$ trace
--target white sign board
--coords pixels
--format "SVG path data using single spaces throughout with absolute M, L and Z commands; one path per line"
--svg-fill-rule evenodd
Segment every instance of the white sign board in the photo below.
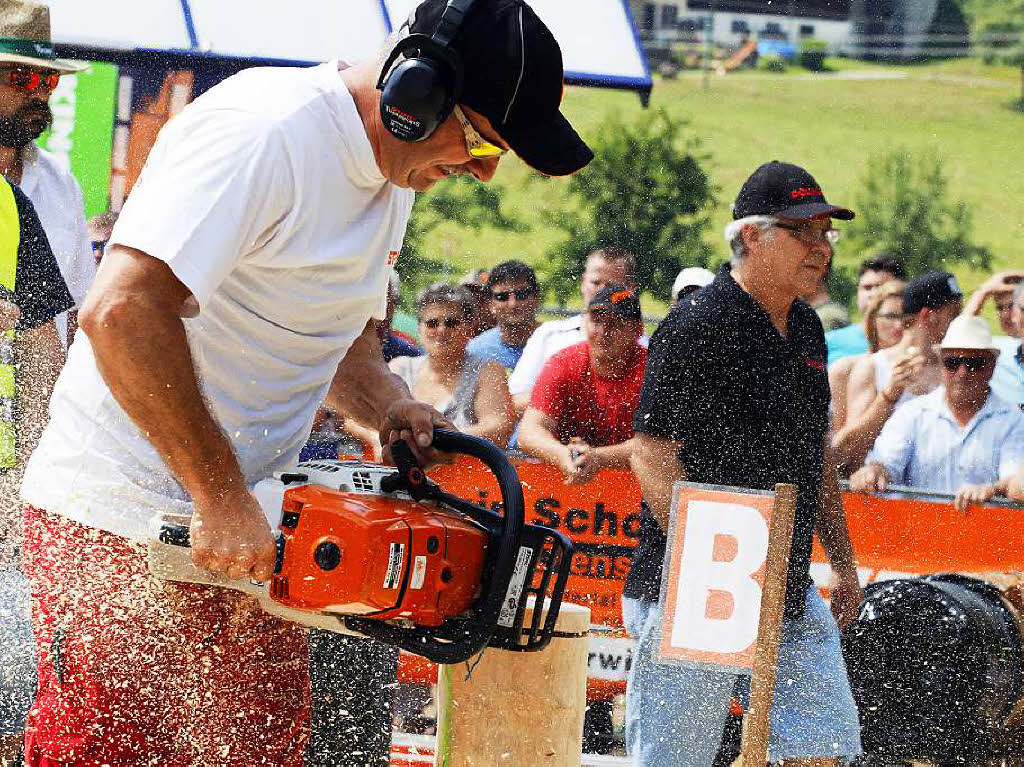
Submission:
M 677 483 L 662 585 L 662 631 L 658 650 L 659 662 L 686 664 L 709 664 L 732 671 L 746 672 L 753 668 L 767 560 L 770 524 L 774 494 L 769 492 L 724 489 L 690 483 Z

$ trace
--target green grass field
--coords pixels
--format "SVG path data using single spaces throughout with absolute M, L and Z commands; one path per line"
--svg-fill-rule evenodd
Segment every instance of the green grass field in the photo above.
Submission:
M 833 202 L 855 206 L 867 157 L 898 147 L 934 151 L 943 159 L 951 197 L 965 200 L 973 210 L 975 239 L 993 250 L 997 267 L 1024 266 L 1024 114 L 1010 107 L 1020 94 L 1020 71 L 1014 68 L 982 65 L 970 60 L 908 67 L 890 67 L 845 61 L 829 62 L 835 72 L 816 76 L 795 67 L 785 74 L 742 72 L 708 78 L 706 89 L 700 72 L 684 72 L 674 81 L 656 80 L 651 104 L 690 122 L 690 130 L 702 140 L 713 180 L 720 188 L 714 222 L 706 237 L 723 259 L 727 251 L 719 233 L 728 215 L 728 206 L 747 174 L 763 161 L 781 158 L 810 168 Z M 516 158 L 504 161 L 495 180 L 504 187 L 504 208 L 532 225 L 530 232 L 517 234 L 491 230 L 473 231 L 445 225 L 433 231 L 428 241 L 432 254 L 451 264 L 452 275 L 512 257 L 519 257 L 544 272 L 544 251 L 564 235 L 545 223 L 544 213 L 563 205 L 566 192 L 565 180 L 533 178 Z M 636 94 L 592 88 L 569 88 L 563 109 L 585 138 L 594 138 L 602 120 L 612 112 L 630 120 L 644 115 Z M 958 275 L 966 289 L 973 289 L 985 276 L 963 271 Z M 836 253 L 841 263 L 859 261 L 858 253 L 844 252 L 841 242 Z

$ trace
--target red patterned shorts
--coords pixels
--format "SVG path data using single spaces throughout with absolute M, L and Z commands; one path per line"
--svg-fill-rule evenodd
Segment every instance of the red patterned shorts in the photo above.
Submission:
M 309 730 L 308 646 L 305 630 L 266 615 L 251 598 L 222 589 L 162 582 L 148 574 L 144 545 L 27 506 L 21 564 L 31 583 L 33 626 L 39 651 L 39 690 L 26 727 L 26 764 L 34 767 L 132 765 L 301 765 Z

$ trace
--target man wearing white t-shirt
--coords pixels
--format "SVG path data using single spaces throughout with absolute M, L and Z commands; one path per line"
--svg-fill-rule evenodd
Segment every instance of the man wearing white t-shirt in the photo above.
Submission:
M 587 315 L 583 313 L 569 318 L 544 322 L 531 335 L 515 368 L 509 378 L 509 388 L 516 405 L 517 417 L 521 417 L 529 404 L 531 392 L 547 360 L 557 352 L 583 342 L 586 338 L 585 324 Z M 580 288 L 584 306 L 588 306 L 590 302 L 605 285 L 612 284 L 622 284 L 635 290 L 635 256 L 622 248 L 611 246 L 593 251 L 587 258 L 581 279 Z M 646 337 L 641 336 L 641 344 L 646 346 Z
M 27 471 L 25 566 L 32 584 L 40 660 L 40 691 L 28 721 L 27 763 L 300 764 L 309 726 L 305 631 L 271 618 L 231 591 L 156 582 L 147 572 L 143 548 L 156 520 L 169 513 L 190 515 L 193 556 L 202 567 L 237 578 L 267 579 L 274 567 L 275 545 L 267 520 L 249 488 L 295 461 L 321 403 L 378 429 L 385 444 L 401 435 L 426 459 L 432 427 L 445 422 L 435 410 L 416 401 L 382 361 L 374 319 L 384 318 L 390 264 L 399 253 L 414 193 L 451 174 L 469 173 L 482 182 L 493 177 L 501 149 L 511 149 L 540 171 L 557 176 L 578 170 L 593 156 L 559 112 L 563 72 L 558 44 L 528 6 L 516 0 L 479 0 L 466 14 L 449 46 L 461 60 L 464 79 L 430 135 L 417 143 L 400 140 L 385 127 L 377 84 L 385 54 L 347 69 L 334 62 L 311 69 L 252 69 L 235 76 L 204 94 L 164 127 L 121 215 L 80 316 L 85 337 L 73 346 L 51 404 L 51 421 Z M 410 20 L 410 33 L 435 34 L 450 13 L 444 0 L 426 0 Z

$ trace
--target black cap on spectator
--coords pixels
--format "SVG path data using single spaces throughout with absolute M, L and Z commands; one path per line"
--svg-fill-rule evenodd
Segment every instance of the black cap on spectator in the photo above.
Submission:
M 910 281 L 904 291 L 903 303 L 904 307 L 904 314 L 913 315 L 925 308 L 936 309 L 964 297 L 954 275 L 944 271 L 932 271 L 919 276 Z
M 619 284 L 608 284 L 598 292 L 588 305 L 588 310 L 607 310 L 625 319 L 634 320 L 641 320 L 642 316 L 639 300 L 635 292 L 626 286 Z

